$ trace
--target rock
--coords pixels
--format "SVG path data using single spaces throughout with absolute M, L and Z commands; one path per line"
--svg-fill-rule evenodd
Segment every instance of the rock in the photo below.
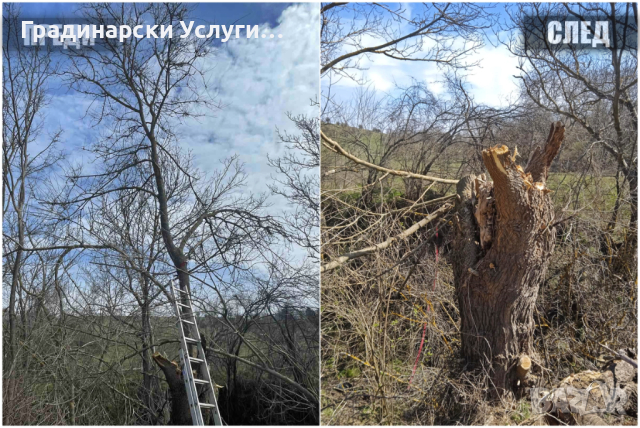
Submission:
M 574 374 L 562 380 L 552 395 L 553 401 L 556 405 L 554 410 L 547 416 L 547 423 L 557 426 L 558 422 L 573 425 L 607 425 L 602 416 L 607 413 L 637 417 L 637 368 L 621 359 L 614 359 L 608 363 L 601 373 L 589 370 Z

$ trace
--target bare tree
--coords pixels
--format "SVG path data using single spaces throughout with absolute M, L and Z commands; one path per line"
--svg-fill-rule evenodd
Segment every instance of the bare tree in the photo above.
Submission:
M 179 22 L 186 18 L 189 7 L 182 5 L 124 5 L 92 5 L 83 7 L 84 17 L 96 25 L 105 25 L 113 20 L 119 25 L 136 25 L 151 20 L 158 25 L 172 25 L 176 30 L 172 38 L 154 39 L 133 39 L 120 43 L 109 38 L 95 46 L 69 53 L 64 77 L 72 89 L 91 98 L 98 107 L 87 112 L 97 121 L 109 124 L 111 131 L 91 149 L 102 163 L 95 173 L 73 171 L 68 174 L 69 186 L 52 202 L 64 211 L 82 217 L 83 211 L 94 199 L 110 194 L 125 198 L 134 194 L 145 194 L 153 201 L 159 220 L 159 228 L 164 248 L 177 275 L 180 289 L 190 291 L 190 278 L 202 266 L 188 267 L 188 261 L 209 246 L 218 246 L 218 250 L 206 260 L 211 260 L 215 255 L 232 260 L 233 248 L 245 242 L 257 242 L 280 231 L 279 224 L 261 213 L 265 199 L 249 197 L 233 197 L 227 193 L 244 179 L 233 161 L 226 164 L 220 174 L 208 184 L 192 170 L 186 158 L 174 148 L 180 137 L 172 130 L 186 117 L 203 115 L 202 110 L 217 107 L 206 86 L 202 60 L 211 54 L 211 48 L 206 39 L 182 38 Z M 189 417 L 185 409 L 176 418 Z M 239 250 L 237 256 L 244 257 Z
M 184 136 L 177 131 L 187 118 L 205 119 L 220 106 L 206 84 L 215 50 L 209 41 L 193 37 L 183 39 L 179 21 L 187 20 L 192 7 L 182 5 L 138 4 L 80 5 L 79 10 L 91 24 L 144 24 L 173 25 L 173 38 L 97 41 L 97 45 L 58 52 L 54 63 L 39 46 L 26 51 L 4 49 L 12 68 L 5 67 L 3 124 L 4 150 L 4 280 L 6 292 L 12 295 L 11 332 L 5 335 L 6 347 L 4 405 L 16 411 L 4 423 L 121 424 L 191 423 L 182 374 L 176 364 L 178 341 L 168 284 L 178 274 L 177 286 L 192 293 L 209 362 L 220 363 L 209 368 L 222 389 L 222 401 L 242 403 L 247 398 L 261 410 L 252 415 L 232 415 L 230 422 L 243 422 L 250 416 L 271 423 L 318 423 L 318 321 L 316 245 L 317 197 L 314 202 L 314 165 L 318 164 L 317 120 L 293 116 L 300 134 L 280 134 L 287 148 L 284 158 L 271 160 L 279 173 L 272 189 L 288 198 L 297 217 L 275 217 L 266 195 L 253 195 L 247 187 L 247 177 L 236 157 L 224 160 L 213 172 L 204 174 L 184 146 Z M 36 140 L 47 101 L 46 83 L 52 78 L 65 82 L 75 96 L 91 101 L 83 121 L 98 129 L 93 140 L 82 147 L 83 156 L 65 159 L 56 170 L 46 169 L 60 158 L 53 148 L 57 135 Z M 20 43 L 20 29 L 13 20 L 8 27 Z M 163 372 L 169 389 L 157 377 Z M 284 307 L 289 315 L 279 316 Z
M 293 116 L 289 114 L 289 118 L 295 125 L 299 133 L 292 134 L 286 133 L 279 133 L 279 137 L 286 150 L 285 154 L 279 158 L 269 159 L 269 164 L 276 169 L 278 175 L 274 179 L 278 183 L 270 186 L 272 192 L 282 196 L 292 203 L 296 210 L 291 217 L 285 220 L 289 227 L 289 236 L 294 238 L 299 245 L 307 250 L 310 257 L 314 260 L 318 260 L 319 246 L 319 235 L 318 230 L 320 205 L 319 200 L 319 178 L 318 173 L 320 162 L 319 118 L 310 117 L 303 115 Z
M 527 97 L 538 107 L 561 117 L 569 124 L 576 124 L 586 131 L 592 145 L 600 145 L 612 157 L 629 188 L 630 217 L 627 238 L 631 248 L 635 251 L 637 228 L 637 50 L 626 46 L 627 38 L 638 32 L 637 8 L 635 4 L 603 4 L 591 3 L 554 5 L 524 4 L 510 10 L 510 21 L 507 25 L 507 29 L 521 31 L 525 36 L 536 29 L 529 26 L 536 24 L 546 26 L 551 16 L 594 18 L 615 23 L 610 47 L 595 54 L 571 45 L 552 45 L 548 41 L 538 49 L 526 49 L 514 39 L 504 41 L 510 52 L 520 60 L 520 80 Z M 524 22 L 530 23 L 528 28 Z
M 356 415 L 362 423 L 393 423 L 409 414 L 423 424 L 487 423 L 488 408 L 519 400 L 525 386 L 555 385 L 580 369 L 599 370 L 598 363 L 578 356 L 585 348 L 598 355 L 602 339 L 635 347 L 636 312 L 621 295 L 634 294 L 636 213 L 637 147 L 637 51 L 612 48 L 602 51 L 553 48 L 525 49 L 520 40 L 526 17 L 561 15 L 599 17 L 621 23 L 618 39 L 637 32 L 635 5 L 566 4 L 506 6 L 509 23 L 497 37 L 513 36 L 504 41 L 513 56 L 520 58 L 520 95 L 507 106 L 491 107 L 477 102 L 457 60 L 439 62 L 447 91 L 436 95 L 422 82 L 387 92 L 349 88 L 337 94 L 339 79 L 349 77 L 364 85 L 357 70 L 378 59 L 426 60 L 427 43 L 412 57 L 390 52 L 384 38 L 369 31 L 393 12 L 380 12 L 386 5 L 345 5 L 335 3 L 323 5 L 323 78 L 321 230 L 322 237 L 323 395 L 328 400 L 328 424 L 354 420 L 343 408 L 345 402 L 365 405 L 373 411 Z M 630 326 L 624 333 L 611 330 L 606 320 L 612 310 Z M 400 49 L 415 45 L 421 36 L 400 41 Z M 437 407 L 405 404 L 411 398 L 420 403 L 438 403 Z M 461 355 L 465 362 L 459 366 L 451 360 Z M 397 20 L 417 15 L 413 9 Z M 452 213 L 447 202 L 457 201 Z M 457 194 L 447 195 L 456 183 Z M 432 46 L 448 48 L 436 40 Z
M 287 416 L 286 420 L 317 424 L 318 412 L 318 337 L 319 327 L 317 313 L 317 265 L 291 266 L 280 257 L 276 257 L 267 267 L 268 275 L 257 273 L 218 283 L 216 290 L 217 299 L 211 297 L 203 299 L 201 306 L 207 315 L 204 321 L 209 328 L 207 337 L 208 353 L 212 361 L 219 361 L 218 370 L 225 373 L 227 382 L 221 396 L 221 407 L 234 420 L 246 423 L 274 423 L 280 419 L 267 409 L 276 407 Z M 248 388 L 251 384 L 261 402 L 248 414 L 241 398 L 249 393 Z M 257 380 L 266 375 L 271 381 L 254 382 L 254 376 L 247 376 L 245 371 L 253 367 Z M 239 364 L 245 374 L 240 376 L 238 369 Z
M 28 256 L 23 252 L 29 236 L 34 230 L 34 225 L 30 224 L 28 212 L 32 185 L 37 182 L 38 175 L 59 159 L 54 147 L 58 141 L 60 133 L 43 137 L 49 141 L 45 144 L 35 145 L 35 141 L 43 132 L 43 112 L 48 100 L 46 92 L 49 79 L 56 69 L 46 48 L 39 47 L 23 47 L 20 24 L 18 18 L 19 10 L 16 5 L 3 5 L 3 61 L 3 175 L 4 253 L 11 252 L 10 258 L 6 258 L 5 273 L 4 277 L 10 280 L 10 289 L 8 309 L 9 327 L 9 354 L 7 362 L 12 362 L 16 355 L 16 299 L 19 298 L 22 266 Z
M 330 72 L 349 77 L 354 77 L 351 71 L 359 68 L 362 57 L 375 54 L 384 55 L 395 60 L 429 62 L 464 67 L 462 59 L 483 45 L 482 30 L 490 27 L 489 19 L 494 19 L 484 6 L 473 4 L 445 4 L 427 3 L 419 5 L 418 9 L 411 7 L 413 13 L 407 12 L 407 5 L 391 5 L 375 3 L 323 3 L 321 9 L 321 75 Z

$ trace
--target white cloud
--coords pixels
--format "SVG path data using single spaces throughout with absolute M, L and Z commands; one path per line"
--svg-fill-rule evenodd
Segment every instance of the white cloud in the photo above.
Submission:
M 367 79 L 371 80 L 374 89 L 378 91 L 387 91 L 393 87 L 393 82 L 384 77 L 393 77 L 393 75 L 389 76 L 389 75 L 385 76 L 381 74 L 374 72 L 370 72 Z
M 260 32 L 282 34 L 283 38 L 237 39 L 227 44 L 208 60 L 213 69 L 211 77 L 218 89 L 217 100 L 225 107 L 203 120 L 188 122 L 178 130 L 180 145 L 192 151 L 197 166 L 202 170 L 209 173 L 221 167 L 219 162 L 237 154 L 247 174 L 247 193 L 269 192 L 268 185 L 273 183 L 274 169 L 268 165 L 268 156 L 274 158 L 284 154 L 276 131 L 297 133 L 293 122 L 287 117 L 287 113 L 294 115 L 304 114 L 317 117 L 319 110 L 317 106 L 311 106 L 311 101 L 319 99 L 319 9 L 317 5 L 304 3 L 291 6 L 284 10 L 275 29 L 260 25 Z M 283 217 L 295 209 L 288 201 L 278 195 L 271 195 L 269 214 Z M 306 252 L 296 246 L 290 256 L 302 260 Z
M 517 89 L 517 79 L 512 76 L 519 74 L 517 59 L 511 55 L 505 47 L 500 44 L 495 48 L 490 42 L 483 47 L 465 59 L 465 63 L 471 64 L 479 61 L 480 65 L 467 71 L 470 92 L 477 102 L 496 107 L 504 103 L 506 99 Z M 426 83 L 430 90 L 436 95 L 443 94 L 445 87 L 443 83 L 447 67 L 428 62 L 394 60 L 383 55 L 370 55 L 361 58 L 359 64 L 362 69 L 352 73 L 359 79 L 373 86 L 376 91 L 385 92 L 392 91 L 396 85 L 403 87 L 409 86 L 413 79 Z M 335 84 L 334 93 L 340 99 L 344 98 L 338 92 L 344 91 L 347 98 L 359 84 L 351 80 L 343 78 Z M 426 40 L 422 48 L 422 53 L 426 54 L 430 49 L 437 48 L 437 42 L 433 40 Z M 368 46 L 382 43 L 382 39 L 366 36 L 363 40 L 363 45 Z M 462 39 L 453 43 L 454 47 L 462 48 L 464 43 Z M 327 79 L 323 79 L 323 86 L 326 87 Z
M 311 99 L 318 99 L 319 53 L 319 9 L 316 3 L 292 5 L 283 11 L 276 27 L 272 29 L 260 24 L 260 32 L 282 34 L 282 38 L 232 39 L 217 49 L 204 68 L 211 71 L 205 78 L 209 86 L 217 86 L 217 99 L 224 107 L 217 111 L 207 111 L 207 117 L 190 120 L 174 129 L 180 146 L 192 152 L 197 167 L 208 174 L 221 168 L 221 161 L 235 155 L 244 163 L 247 176 L 247 192 L 267 192 L 274 171 L 268 164 L 267 155 L 274 157 L 282 155 L 283 146 L 279 144 L 276 130 L 296 132 L 286 113 L 318 116 L 318 107 L 311 107 Z M 89 146 L 99 137 L 104 124 L 98 126 L 86 113 L 89 107 L 100 108 L 87 97 L 65 89 L 59 77 L 51 80 L 51 108 L 47 109 L 44 129 L 49 133 L 63 129 L 61 144 L 68 154 L 67 160 L 84 164 L 85 172 L 90 172 L 97 166 L 90 154 L 81 150 L 82 146 Z M 272 197 L 269 211 L 271 215 L 284 216 L 292 208 L 287 201 L 279 197 Z M 43 145 L 46 137 L 45 133 L 34 149 Z M 297 254 L 301 255 L 306 252 L 300 248 Z
M 481 63 L 479 67 L 474 68 L 467 79 L 472 86 L 472 91 L 477 102 L 493 106 L 499 106 L 513 93 L 517 90 L 517 79 L 513 76 L 519 74 L 517 58 L 511 55 L 504 46 L 500 45 L 497 47 L 487 46 L 482 49 L 475 55 L 473 59 L 480 59 Z
M 187 123 L 179 131 L 181 136 L 180 143 L 193 151 L 198 166 L 207 172 L 219 166 L 218 161 L 237 154 L 246 165 L 249 181 L 253 191 L 266 191 L 273 170 L 267 165 L 267 156 L 278 156 L 281 150 L 275 129 L 294 131 L 292 122 L 287 118 L 286 113 L 318 115 L 317 107 L 310 107 L 310 99 L 317 99 L 319 67 L 319 21 L 317 4 L 297 4 L 286 9 L 281 15 L 278 26 L 272 29 L 260 25 L 260 32 L 282 34 L 283 38 L 237 39 L 231 41 L 208 60 L 214 68 L 211 76 L 218 89 L 217 98 L 224 107 L 206 119 Z

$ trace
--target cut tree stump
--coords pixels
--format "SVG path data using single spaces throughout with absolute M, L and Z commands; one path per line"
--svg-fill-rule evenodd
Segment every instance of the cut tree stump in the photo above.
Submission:
M 530 358 L 526 355 L 522 355 L 519 359 L 518 363 L 516 367 L 517 372 L 517 376 L 520 381 L 523 382 L 527 376 L 532 366 L 532 362 Z
M 533 312 L 539 288 L 544 279 L 555 243 L 554 212 L 546 183 L 550 165 L 557 154 L 564 137 L 564 125 L 560 122 L 554 122 L 544 146 L 535 149 L 524 169 L 516 163 L 517 150 L 513 153 L 505 146 L 495 147 L 482 151 L 483 161 L 492 182 L 484 176 L 466 176 L 457 183 L 456 229 L 453 247 L 454 278 L 461 317 L 462 351 L 467 360 L 492 368 L 493 382 L 499 391 L 514 388 L 518 380 L 518 363 L 521 355 L 526 355 L 535 361 L 536 354 L 533 348 Z

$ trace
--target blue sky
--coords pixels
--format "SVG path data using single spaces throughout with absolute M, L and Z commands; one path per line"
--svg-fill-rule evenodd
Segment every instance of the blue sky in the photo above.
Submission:
M 237 155 L 244 166 L 247 177 L 246 193 L 269 193 L 268 184 L 274 183 L 275 170 L 268 165 L 268 156 L 272 158 L 283 155 L 283 148 L 277 137 L 277 130 L 296 134 L 296 129 L 286 114 L 318 116 L 318 108 L 311 105 L 311 101 L 319 98 L 319 7 L 317 3 L 269 3 L 219 4 L 194 4 L 193 19 L 201 23 L 259 25 L 261 32 L 283 34 L 283 38 L 261 39 L 231 38 L 227 43 L 216 43 L 215 53 L 208 58 L 202 69 L 210 70 L 206 79 L 217 87 L 217 101 L 225 108 L 207 112 L 205 117 L 188 121 L 175 129 L 180 145 L 193 154 L 195 164 L 201 171 L 210 174 L 219 169 L 223 160 Z M 43 132 L 29 148 L 37 153 L 57 130 L 62 130 L 60 146 L 74 163 L 81 160 L 89 171 L 93 166 L 91 154 L 82 150 L 99 137 L 100 129 L 86 113 L 92 102 L 84 96 L 65 87 L 58 77 L 50 81 L 50 101 L 45 113 Z M 73 17 L 71 11 L 77 5 L 66 3 L 21 4 L 23 17 L 38 18 Z M 296 209 L 280 196 L 270 196 L 269 214 L 283 217 Z M 290 261 L 302 260 L 307 251 L 295 247 L 290 254 Z
M 514 96 L 517 91 L 517 79 L 513 76 L 519 74 L 517 59 L 510 55 L 506 48 L 497 42 L 495 35 L 489 29 L 485 46 L 467 58 L 468 63 L 479 61 L 480 65 L 466 73 L 469 90 L 474 96 L 477 102 L 495 106 L 503 105 L 509 97 Z M 413 79 L 426 83 L 431 91 L 438 95 L 443 93 L 444 87 L 442 83 L 445 69 L 433 63 L 422 62 L 400 61 L 389 58 L 382 55 L 372 55 L 361 60 L 362 71 L 356 72 L 356 76 L 365 80 L 369 88 L 381 93 L 394 93 L 396 85 L 403 87 L 409 86 Z M 338 101 L 345 101 L 352 98 L 359 85 L 355 82 L 348 79 L 342 79 L 332 88 L 332 92 Z M 417 3 L 388 4 L 392 9 L 400 4 L 408 18 L 423 6 Z M 498 15 L 501 21 L 508 18 L 504 8 L 509 5 L 504 3 L 491 6 L 489 10 Z M 374 37 L 364 42 L 368 45 L 378 42 Z M 325 88 L 328 81 L 326 74 L 322 83 Z
M 318 109 L 310 106 L 310 100 L 318 98 L 319 42 L 319 8 L 317 3 L 210 3 L 194 5 L 193 19 L 202 23 L 260 25 L 260 30 L 284 35 L 281 39 L 231 39 L 225 43 L 216 43 L 216 53 L 208 59 L 212 70 L 207 77 L 217 88 L 217 99 L 225 108 L 208 112 L 205 118 L 187 123 L 180 128 L 180 144 L 193 152 L 197 165 L 206 172 L 211 172 L 220 165 L 219 161 L 237 154 L 245 165 L 252 191 L 265 192 L 274 172 L 267 164 L 267 155 L 274 157 L 282 154 L 282 147 L 277 142 L 276 130 L 295 131 L 286 113 L 317 115 Z M 90 119 L 82 117 L 90 104 L 88 99 L 77 93 L 70 91 L 58 81 L 51 81 L 50 94 L 52 98 L 47 114 L 45 130 L 41 141 L 47 140 L 47 134 L 57 129 L 63 129 L 62 144 L 76 159 L 83 156 L 78 149 L 91 143 L 97 134 Z M 72 11 L 76 4 L 68 3 L 23 3 L 22 15 L 26 17 L 73 17 Z M 276 197 L 274 211 L 280 211 L 290 208 Z

